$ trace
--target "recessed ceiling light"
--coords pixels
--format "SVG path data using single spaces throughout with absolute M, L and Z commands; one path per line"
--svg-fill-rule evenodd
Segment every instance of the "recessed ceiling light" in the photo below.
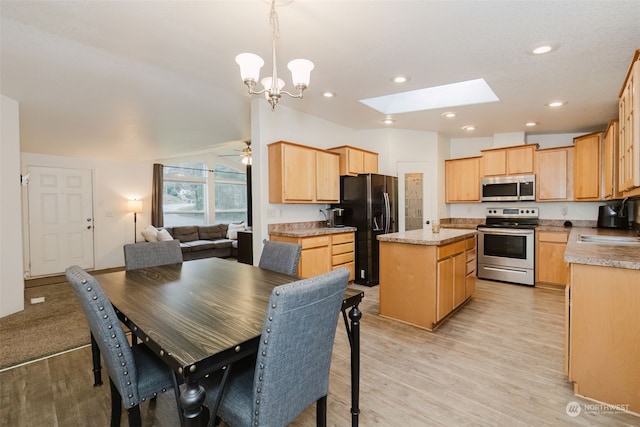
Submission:
M 567 104 L 567 102 L 565 101 L 554 101 L 547 104 L 546 104 L 548 107 L 555 108 L 561 107 Z
M 390 125 L 396 122 L 394 121 L 396 120 L 394 120 L 390 118 L 385 118 L 384 120 L 383 118 L 383 123 L 389 125 Z
M 462 129 L 468 131 L 474 131 L 476 129 L 475 126 L 471 125 L 465 125 L 467 126 L 463 126 Z
M 529 54 L 534 55 L 541 55 L 557 50 L 558 46 L 556 43 L 552 43 L 546 42 L 538 45 L 530 49 Z
M 524 126 L 531 127 L 535 126 L 539 123 L 535 122 L 528 122 L 524 124 L 526 125 Z
M 407 76 L 400 75 L 392 78 L 392 81 L 395 83 L 405 83 L 411 79 Z
M 441 116 L 448 118 L 453 118 L 457 115 L 453 112 L 445 112 L 441 114 L 443 115 Z
M 328 91 L 323 93 L 323 96 L 327 98 L 331 98 L 335 96 L 336 95 L 332 92 L 331 92 Z

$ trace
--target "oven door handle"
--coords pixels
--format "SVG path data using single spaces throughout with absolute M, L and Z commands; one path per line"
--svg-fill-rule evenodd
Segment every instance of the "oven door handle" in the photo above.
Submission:
M 529 230 L 515 229 L 511 230 L 507 229 L 500 229 L 482 228 L 478 228 L 478 231 L 486 234 L 505 235 L 527 235 L 534 234 L 534 230 Z

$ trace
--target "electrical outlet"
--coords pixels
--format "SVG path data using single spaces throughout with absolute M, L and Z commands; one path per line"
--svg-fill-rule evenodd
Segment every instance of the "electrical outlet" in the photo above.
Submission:
M 45 302 L 45 297 L 35 297 L 30 299 L 31 304 L 34 304 L 41 303 Z

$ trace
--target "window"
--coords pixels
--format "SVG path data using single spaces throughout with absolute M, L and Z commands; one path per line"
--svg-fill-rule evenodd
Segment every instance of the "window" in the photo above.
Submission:
M 188 225 L 201 225 L 213 223 L 247 222 L 247 191 L 246 172 L 222 165 L 216 165 L 213 173 L 209 172 L 207 163 L 201 162 L 181 162 L 164 167 L 163 201 L 164 225 L 170 227 Z
M 246 173 L 219 164 L 215 166 L 214 178 L 215 186 L 215 218 L 217 223 L 247 222 L 247 190 Z
M 164 166 L 163 200 L 164 222 L 165 226 L 202 225 L 206 224 L 207 210 L 207 164 L 199 162 L 192 163 L 181 163 L 174 166 Z

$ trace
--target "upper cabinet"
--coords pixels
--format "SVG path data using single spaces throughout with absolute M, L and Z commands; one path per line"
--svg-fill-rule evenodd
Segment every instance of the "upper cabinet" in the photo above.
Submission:
M 482 176 L 488 176 L 530 174 L 534 172 L 534 151 L 538 146 L 535 144 L 528 144 L 526 145 L 485 150 L 481 150 L 482 154 Z
M 577 201 L 601 200 L 600 189 L 601 191 L 601 166 L 600 153 L 603 135 L 602 131 L 589 134 L 574 138 L 574 199 Z
M 355 176 L 359 174 L 368 173 L 378 173 L 378 153 L 373 152 L 350 146 L 341 146 L 328 149 L 328 151 L 339 154 L 340 158 L 339 165 L 339 175 L 351 175 Z
M 640 48 L 636 51 L 630 66 L 620 94 L 619 105 L 618 177 L 618 189 L 626 196 L 640 195 L 640 71 Z
M 447 203 L 480 202 L 480 163 L 481 157 L 472 157 L 470 158 L 454 159 L 445 161 L 445 194 Z
M 618 124 L 618 120 L 611 120 L 608 125 L 604 138 L 603 163 L 602 169 L 603 177 L 603 189 L 602 194 L 604 199 L 620 198 L 621 194 L 618 190 L 618 182 L 617 178 L 618 170 L 618 139 L 619 133 Z
M 269 164 L 269 203 L 338 203 L 340 198 L 339 187 L 339 155 L 327 151 L 283 141 L 279 141 L 268 145 Z
M 535 153 L 536 158 L 535 165 L 535 172 L 537 176 L 536 201 L 549 201 L 572 200 L 573 196 L 573 155 L 574 147 L 570 146 L 568 147 L 562 147 L 538 150 Z

